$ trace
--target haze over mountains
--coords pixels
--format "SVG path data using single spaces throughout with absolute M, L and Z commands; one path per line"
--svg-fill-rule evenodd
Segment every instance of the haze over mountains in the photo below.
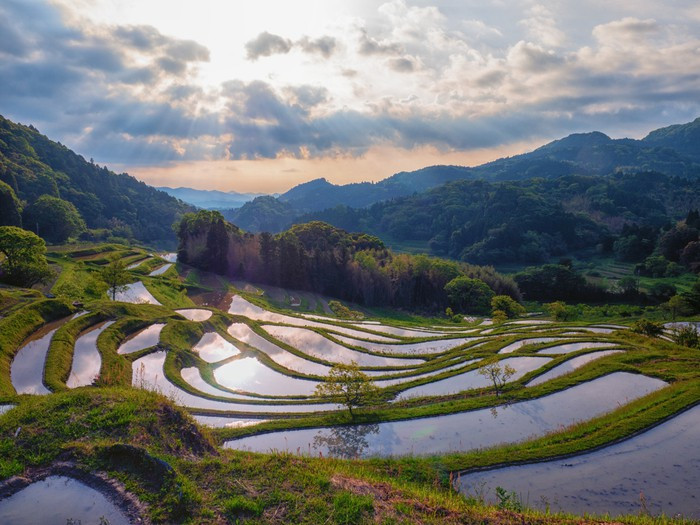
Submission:
M 204 190 L 182 187 L 175 188 L 165 187 L 157 187 L 155 188 L 183 201 L 198 207 L 206 209 L 232 209 L 240 207 L 246 203 L 256 198 L 267 194 L 259 193 L 241 193 L 233 191 L 226 192 L 215 190 Z
M 413 195 L 456 180 L 517 181 L 536 177 L 550 179 L 569 175 L 608 176 L 617 173 L 655 172 L 686 178 L 700 177 L 700 118 L 688 123 L 654 130 L 641 140 L 629 139 L 613 139 L 600 132 L 573 134 L 545 145 L 531 152 L 498 160 L 474 167 L 450 166 L 432 166 L 409 172 L 401 172 L 376 183 L 365 182 L 342 185 L 335 185 L 322 178 L 298 185 L 273 200 L 264 196 L 254 200 L 235 211 L 225 213 L 228 219 L 247 230 L 260 231 L 261 226 L 278 232 L 289 226 L 295 217 L 341 205 L 353 208 L 363 208 L 378 202 Z

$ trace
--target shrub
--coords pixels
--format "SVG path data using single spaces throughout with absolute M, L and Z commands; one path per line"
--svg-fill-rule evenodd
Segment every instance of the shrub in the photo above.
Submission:
M 663 324 L 655 322 L 645 319 L 640 319 L 632 324 L 631 329 L 633 332 L 645 335 L 651 337 L 655 337 L 661 335 L 663 332 Z

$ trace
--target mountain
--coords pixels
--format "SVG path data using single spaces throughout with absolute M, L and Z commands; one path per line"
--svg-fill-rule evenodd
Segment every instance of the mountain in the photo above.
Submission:
M 451 182 L 422 193 L 378 203 L 368 208 L 358 209 L 341 206 L 300 216 L 298 222 L 319 220 L 347 230 L 366 232 L 391 241 L 395 245 L 422 243 L 436 255 L 447 256 L 477 264 L 538 263 L 582 249 L 591 249 L 607 244 L 624 229 L 624 224 L 644 224 L 654 229 L 667 228 L 700 206 L 700 180 L 683 179 L 652 172 L 634 174 L 619 173 L 611 176 L 565 176 L 551 179 L 537 178 L 518 181 L 492 182 L 480 180 L 466 180 Z
M 257 232 L 274 232 L 284 228 L 285 225 L 290 225 L 299 214 L 298 210 L 289 203 L 271 196 L 260 196 L 236 209 L 220 210 L 226 220 L 238 225 L 245 225 L 244 229 L 248 231 Z
M 194 206 L 206 209 L 233 209 L 238 208 L 258 197 L 267 194 L 253 193 L 240 193 L 233 191 L 226 192 L 214 190 L 201 190 L 184 187 L 173 188 L 167 187 L 157 187 L 158 190 L 163 191 L 174 197 Z
M 278 232 L 292 224 L 288 217 L 296 213 L 300 215 L 337 207 L 364 208 L 380 202 L 421 193 L 449 182 L 461 180 L 514 181 L 536 178 L 553 179 L 573 175 L 610 176 L 616 173 L 654 172 L 691 179 L 700 177 L 700 118 L 691 123 L 663 128 L 652 132 L 642 140 L 628 139 L 613 139 L 600 132 L 574 134 L 551 142 L 527 153 L 497 160 L 475 167 L 449 166 L 432 166 L 409 172 L 401 172 L 376 183 L 365 182 L 342 185 L 335 185 L 322 178 L 301 184 L 279 196 L 279 200 L 287 204 L 284 215 L 278 209 L 268 217 L 258 215 L 274 208 L 269 203 L 263 208 L 244 210 L 245 204 L 239 215 L 228 216 L 244 229 L 254 231 L 263 224 Z M 247 217 L 256 217 L 251 222 Z
M 697 161 L 700 161 L 700 118 L 696 118 L 693 122 L 665 127 L 651 132 L 643 139 L 643 143 L 652 145 L 671 148 Z
M 33 127 L 14 123 L 0 116 L 0 180 L 8 185 L 23 203 L 25 211 L 45 195 L 66 201 L 75 207 L 91 231 L 85 232 L 92 239 L 113 235 L 132 237 L 145 242 L 174 242 L 173 224 L 185 213 L 192 210 L 190 206 L 125 174 L 117 174 L 86 160 L 66 147 L 45 137 Z M 35 226 L 32 220 L 26 227 Z

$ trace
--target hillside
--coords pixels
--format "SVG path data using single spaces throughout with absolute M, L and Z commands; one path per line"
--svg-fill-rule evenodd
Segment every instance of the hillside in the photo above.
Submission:
M 131 237 L 146 242 L 172 242 L 174 238 L 171 226 L 184 213 L 191 210 L 190 206 L 125 174 L 117 174 L 86 160 L 61 144 L 50 140 L 32 127 L 14 123 L 0 116 L 0 180 L 8 185 L 24 204 L 25 211 L 43 195 L 48 195 L 71 203 L 77 210 L 89 229 L 94 230 L 91 237 L 113 235 L 121 237 Z M 36 230 L 36 222 L 32 220 L 25 225 L 28 229 Z
M 568 176 L 552 179 L 534 179 L 512 182 L 458 181 L 441 186 L 424 193 L 380 203 L 364 209 L 336 208 L 301 216 L 298 221 L 321 220 L 345 229 L 368 232 L 397 242 L 420 241 L 427 243 L 431 252 L 479 264 L 502 264 L 508 262 L 536 263 L 580 249 L 590 249 L 618 236 L 624 224 L 646 224 L 656 228 L 675 222 L 700 205 L 700 183 L 696 180 L 673 178 L 656 173 L 630 175 L 621 174 L 610 177 Z
M 245 230 L 258 231 L 258 223 L 264 223 L 268 229 L 279 231 L 289 226 L 288 215 L 300 215 L 340 206 L 363 208 L 376 203 L 420 193 L 449 182 L 458 180 L 519 181 L 534 178 L 554 179 L 570 175 L 609 176 L 616 173 L 657 172 L 668 176 L 694 179 L 700 176 L 700 118 L 691 123 L 655 130 L 642 140 L 626 139 L 613 139 L 599 132 L 573 134 L 542 146 L 531 152 L 497 160 L 475 167 L 447 166 L 432 166 L 409 172 L 401 172 L 379 182 L 335 185 L 322 178 L 299 185 L 278 197 L 290 208 L 284 215 L 262 217 L 266 210 L 257 210 L 255 222 L 247 220 L 252 214 L 244 208 L 253 204 L 247 204 L 239 211 L 226 216 Z

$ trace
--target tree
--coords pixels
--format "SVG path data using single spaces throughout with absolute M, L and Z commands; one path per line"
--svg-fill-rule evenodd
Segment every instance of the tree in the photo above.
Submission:
M 507 318 L 515 318 L 525 313 L 525 308 L 509 296 L 503 295 L 496 295 L 491 300 L 492 315 L 495 315 L 495 311 L 501 311 L 505 314 Z
M 482 376 L 490 380 L 496 391 L 498 397 L 501 393 L 503 388 L 509 379 L 515 375 L 516 371 L 514 368 L 509 365 L 500 366 L 502 365 L 497 360 L 486 363 L 479 368 L 478 373 Z
M 108 292 L 113 300 L 116 300 L 116 294 L 125 291 L 130 278 L 123 260 L 117 256 L 111 256 L 108 264 L 101 270 L 100 277 L 104 281 L 108 288 Z
M 677 316 L 691 315 L 694 311 L 693 307 L 683 295 L 675 295 L 666 302 L 661 305 L 662 309 L 670 313 L 672 321 L 675 321 Z
M 658 337 L 663 333 L 664 329 L 663 325 L 660 323 L 651 321 L 647 319 L 640 319 L 634 323 L 631 328 L 631 331 L 651 337 Z
M 16 226 L 21 227 L 21 205 L 13 189 L 6 183 L 0 180 L 0 226 Z
M 55 243 L 62 242 L 80 233 L 86 229 L 85 223 L 77 209 L 72 203 L 50 195 L 42 195 L 24 210 L 23 221 L 26 227 L 34 229 L 36 234 L 50 242 Z
M 454 310 L 464 313 L 488 313 L 490 302 L 494 294 L 493 290 L 485 283 L 478 279 L 473 279 L 465 276 L 461 276 L 453 279 L 445 285 L 444 289 Z
M 568 305 L 562 301 L 557 301 L 545 304 L 544 306 L 552 318 L 558 321 L 568 321 L 572 320 L 576 318 L 578 314 L 575 307 Z
M 354 415 L 353 408 L 375 404 L 378 399 L 378 389 L 371 381 L 370 377 L 359 369 L 357 363 L 353 361 L 349 364 L 335 364 L 330 370 L 325 382 L 320 383 L 316 388 L 315 395 L 321 397 L 336 397 L 341 399 L 343 404 L 348 408 L 351 418 L 354 419 Z
M 677 327 L 672 330 L 670 336 L 674 343 L 691 348 L 700 348 L 700 337 L 696 326 L 692 324 L 684 324 Z
M 45 241 L 33 233 L 14 226 L 1 226 L 0 231 L 0 253 L 4 254 L 5 258 L 0 265 L 0 273 L 4 281 L 11 285 L 30 287 L 40 282 L 47 282 L 54 274 L 49 268 L 45 255 L 46 251 Z

